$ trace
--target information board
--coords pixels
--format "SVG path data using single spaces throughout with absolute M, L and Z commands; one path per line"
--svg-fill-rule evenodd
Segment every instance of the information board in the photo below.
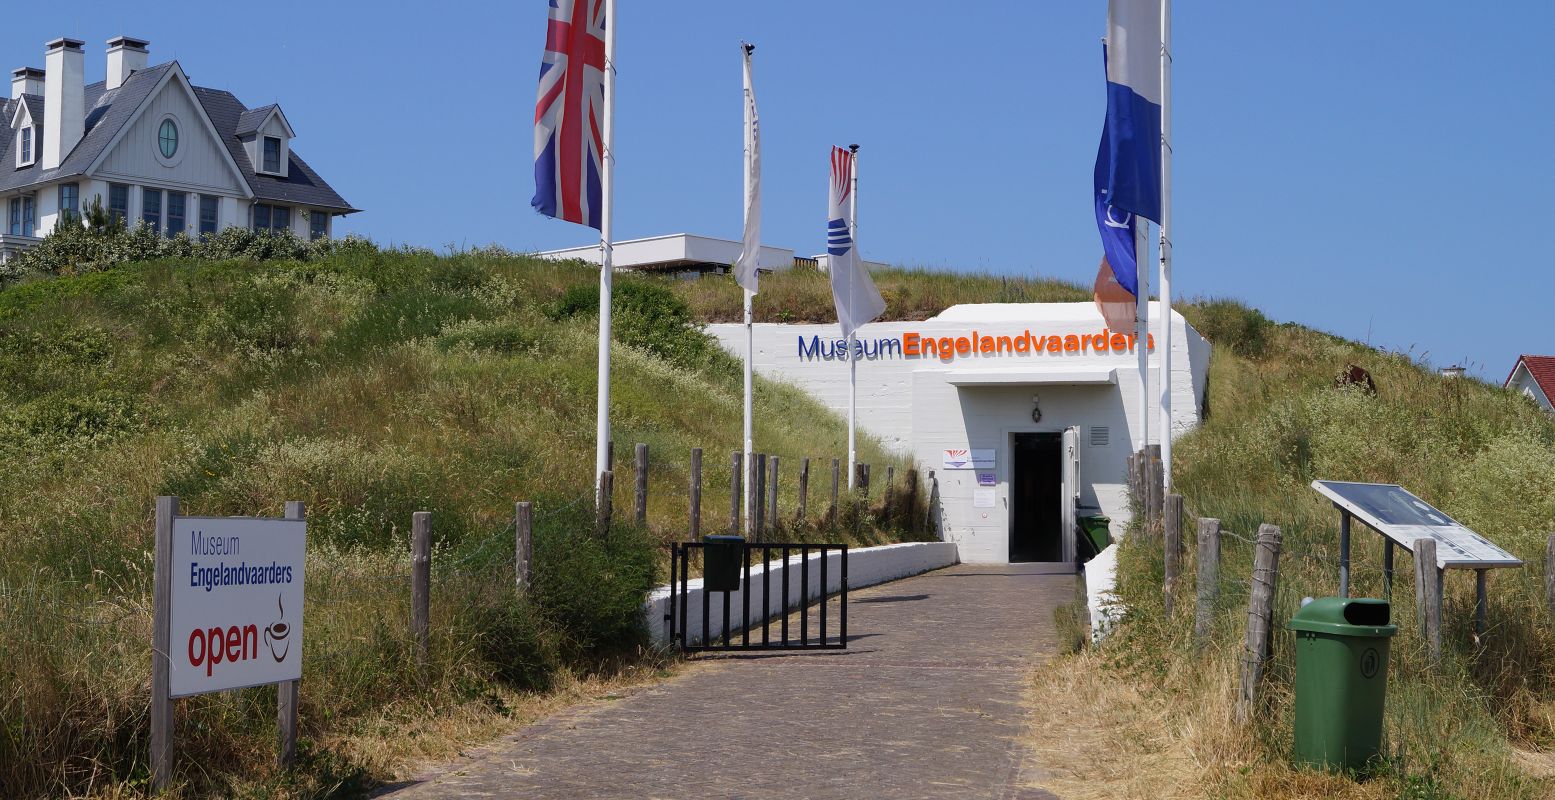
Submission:
M 942 467 L 946 470 L 952 470 L 995 469 L 995 449 L 991 448 L 984 449 L 976 448 L 943 449 L 943 456 Z
M 1479 569 L 1522 566 L 1522 561 L 1398 485 L 1315 480 L 1311 487 L 1363 522 L 1412 552 L 1416 541 L 1426 537 L 1436 540 L 1438 567 Z
M 169 633 L 170 695 L 175 697 L 301 679 L 304 568 L 306 524 L 303 520 L 278 519 L 177 517 L 173 520 Z

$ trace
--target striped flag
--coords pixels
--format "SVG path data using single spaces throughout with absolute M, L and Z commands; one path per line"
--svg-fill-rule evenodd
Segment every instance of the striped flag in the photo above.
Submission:
M 745 147 L 747 154 L 745 185 L 745 223 L 741 253 L 735 263 L 733 271 L 738 284 L 754 294 L 758 291 L 758 264 L 761 246 L 761 211 L 760 188 L 761 175 L 760 154 L 760 128 L 753 85 L 752 68 L 752 54 L 754 47 L 742 43 L 745 110 Z
M 1105 181 L 1106 202 L 1114 207 L 1159 223 L 1162 210 L 1162 73 L 1161 69 L 1162 35 L 1162 0 L 1109 0 L 1108 20 L 1106 145 L 1108 152 Z
M 535 119 L 535 165 L 536 193 L 530 203 L 540 214 L 602 230 L 603 119 L 606 58 L 605 33 L 605 0 L 551 0 L 545 50 L 541 65 Z
M 828 266 L 838 319 L 844 337 L 849 336 L 860 326 L 878 317 L 885 309 L 885 304 L 859 256 L 857 245 L 852 236 L 853 222 L 852 200 L 853 156 L 848 150 L 834 146 L 831 151 L 827 242 Z

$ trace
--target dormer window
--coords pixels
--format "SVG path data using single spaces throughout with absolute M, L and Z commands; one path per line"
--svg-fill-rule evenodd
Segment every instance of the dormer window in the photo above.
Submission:
M 34 150 L 34 127 L 29 126 L 21 128 L 19 135 L 18 167 L 34 164 L 35 157 Z
M 263 139 L 263 171 L 270 173 L 281 173 L 281 138 L 266 135 Z

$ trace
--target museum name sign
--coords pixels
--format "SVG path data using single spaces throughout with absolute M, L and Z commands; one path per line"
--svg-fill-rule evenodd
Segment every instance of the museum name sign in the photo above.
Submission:
M 897 336 L 855 340 L 853 351 L 856 360 L 874 360 L 884 358 L 934 358 L 947 362 L 960 358 L 1080 354 L 1121 354 L 1134 352 L 1137 342 L 1136 334 L 1115 332 L 1105 328 L 1097 333 L 1060 333 L 1036 335 L 1028 329 L 1016 334 L 987 334 L 974 329 L 967 335 L 928 335 L 910 331 Z M 847 340 L 842 338 L 826 339 L 818 335 L 802 336 L 797 337 L 797 355 L 802 360 L 826 360 L 847 361 L 849 356 Z M 1147 335 L 1147 349 L 1154 351 L 1153 335 Z

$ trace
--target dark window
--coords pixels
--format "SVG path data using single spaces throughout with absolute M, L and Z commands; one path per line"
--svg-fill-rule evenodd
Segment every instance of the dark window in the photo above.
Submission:
M 129 186 L 122 184 L 109 184 L 109 214 L 111 219 L 123 223 L 127 223 L 129 204 Z
M 185 231 L 186 207 L 187 195 L 183 193 L 169 192 L 167 196 L 167 236 L 170 238 Z
M 218 219 L 219 198 L 214 196 L 200 195 L 199 222 L 199 232 L 202 236 L 217 233 Z
M 329 215 L 325 212 L 314 210 L 310 215 L 310 240 L 316 240 L 328 237 L 328 231 Z
M 264 204 L 255 204 L 253 208 L 253 229 L 257 231 L 265 230 L 280 232 L 289 230 L 291 209 L 287 207 Z
M 23 208 L 22 231 L 23 235 L 30 236 L 36 235 L 36 212 L 35 201 L 33 197 L 25 197 L 23 200 Z
M 146 188 L 142 187 L 142 223 L 156 231 L 161 231 L 162 201 L 162 190 Z
M 59 208 L 61 212 L 68 212 L 79 217 L 80 212 L 78 190 L 78 184 L 70 184 L 62 184 L 59 188 Z
M 20 134 L 21 160 L 23 164 L 33 161 L 33 131 L 31 127 L 23 127 Z
M 280 173 L 281 139 L 274 137 L 263 137 L 263 171 L 273 173 Z
M 178 146 L 178 128 L 172 119 L 164 119 L 159 128 L 158 141 L 159 150 L 163 158 L 172 158 L 176 153 Z
M 256 204 L 253 208 L 253 229 L 257 231 L 270 229 L 270 206 L 261 204 Z
M 9 211 L 9 223 L 8 230 L 11 235 L 21 235 L 21 197 L 11 199 Z

